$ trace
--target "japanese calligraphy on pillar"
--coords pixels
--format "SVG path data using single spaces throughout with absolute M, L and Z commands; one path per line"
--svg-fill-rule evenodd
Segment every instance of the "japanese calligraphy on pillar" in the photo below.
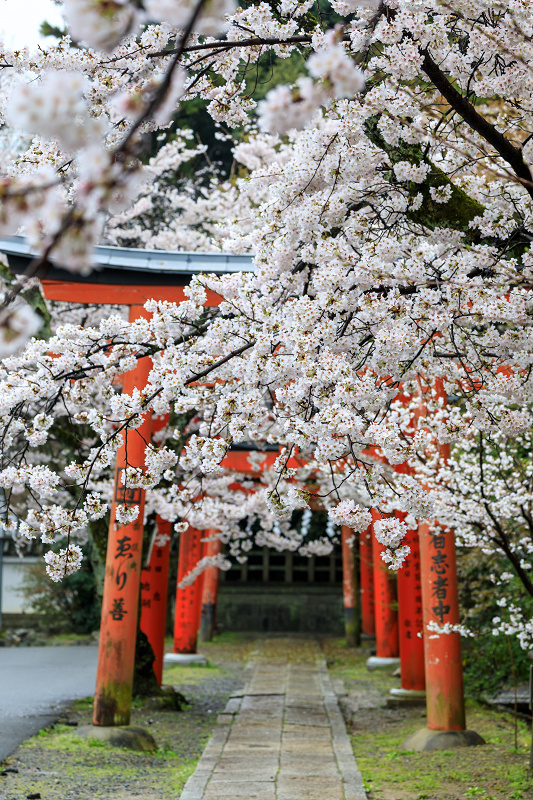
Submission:
M 115 540 L 113 547 L 113 559 L 114 583 L 117 594 L 113 598 L 109 614 L 112 620 L 120 623 L 128 612 L 126 595 L 124 593 L 130 575 L 137 572 L 137 562 L 133 560 L 139 555 L 139 535 L 142 535 L 142 520 L 138 518 L 133 522 L 123 525 L 114 517 Z M 140 488 L 127 488 L 123 483 L 125 469 L 118 467 L 115 473 L 115 487 L 113 512 L 116 516 L 116 504 L 131 505 L 137 505 L 142 504 L 144 497 Z
M 401 584 L 404 605 L 407 613 L 402 614 L 402 623 L 405 639 L 411 639 L 418 636 L 423 630 L 423 614 L 421 580 L 420 552 L 418 544 L 418 535 L 416 531 L 408 531 L 409 537 L 408 541 L 411 551 L 401 572 L 398 576 L 399 585 Z
M 156 523 L 156 528 L 149 553 L 149 562 L 143 569 L 141 575 L 141 618 L 140 627 L 147 637 L 154 653 L 154 659 L 153 670 L 160 685 L 162 680 L 164 644 L 165 633 L 170 547 L 172 524 L 158 516 Z
M 126 486 L 125 480 L 128 467 L 144 472 L 146 444 L 151 438 L 151 412 L 147 411 L 138 428 L 123 430 L 122 443 L 117 453 L 114 478 L 113 499 L 107 549 L 97 674 L 93 723 L 97 725 L 128 725 L 130 721 L 132 683 L 133 679 L 139 598 L 140 573 L 143 537 L 144 505 L 144 489 Z M 151 359 L 140 358 L 135 368 L 124 375 L 123 389 L 126 395 L 146 386 L 151 368 Z M 129 315 L 130 321 L 149 314 L 142 307 L 132 306 Z M 128 510 L 138 506 L 138 515 L 119 513 L 119 508 Z
M 120 467 L 116 469 L 115 478 L 115 490 L 114 499 L 117 504 L 130 505 L 137 505 L 141 502 L 142 496 L 142 490 L 138 487 L 130 488 L 124 485 L 125 475 L 125 469 Z
M 437 533 L 430 536 L 430 559 L 431 563 L 430 570 L 432 576 L 431 583 L 431 611 L 441 625 L 445 623 L 450 613 L 451 607 L 448 601 L 449 581 L 448 571 L 450 567 L 448 557 L 446 553 L 446 543 L 445 534 L 441 533 Z

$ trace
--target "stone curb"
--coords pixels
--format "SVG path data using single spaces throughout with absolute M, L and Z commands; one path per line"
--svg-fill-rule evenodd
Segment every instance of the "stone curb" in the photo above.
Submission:
M 180 800 L 201 800 L 204 794 L 207 784 L 220 757 L 229 735 L 231 724 L 227 725 L 223 725 L 217 724 L 196 767 L 195 771 L 189 778 L 180 796 Z
M 202 800 L 205 790 L 223 750 L 229 735 L 233 721 L 241 707 L 242 701 L 246 694 L 253 671 L 254 664 L 250 662 L 245 666 L 245 674 L 248 679 L 243 689 L 231 695 L 224 709 L 217 717 L 217 723 L 193 774 L 188 779 L 180 796 L 180 800 Z
M 317 667 L 324 699 L 324 703 L 331 727 L 333 747 L 337 761 L 338 767 L 343 779 L 345 800 L 368 800 L 361 774 L 357 767 L 349 737 L 347 733 L 344 721 L 338 705 L 337 696 L 333 688 L 325 660 L 317 658 Z

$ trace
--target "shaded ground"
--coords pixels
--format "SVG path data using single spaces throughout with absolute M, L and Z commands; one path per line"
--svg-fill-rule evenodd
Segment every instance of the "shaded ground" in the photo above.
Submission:
M 518 720 L 516 749 L 514 716 L 475 703 L 467 702 L 467 726 L 481 734 L 488 744 L 484 746 L 458 749 L 453 751 L 426 753 L 403 753 L 397 748 L 409 734 L 426 725 L 425 711 L 419 708 L 403 709 L 387 709 L 383 703 L 390 687 L 399 684 L 399 679 L 378 673 L 368 673 L 364 667 L 368 651 L 349 652 L 341 641 L 327 640 L 322 643 L 332 678 L 342 679 L 349 694 L 341 701 L 356 760 L 367 788 L 369 800 L 462 800 L 468 798 L 483 800 L 533 800 L 533 784 L 527 773 L 531 731 L 522 720 Z
M 5 764 L 19 771 L 0 776 L 0 800 L 23 800 L 39 794 L 43 800 L 123 800 L 138 797 L 147 800 L 177 800 L 202 751 L 218 714 L 230 693 L 242 687 L 244 665 L 258 650 L 258 637 L 224 634 L 213 644 L 201 646 L 210 663 L 210 667 L 174 667 L 165 671 L 165 682 L 174 684 L 193 704 L 182 713 L 158 711 L 148 706 L 134 708 L 132 723 L 144 725 L 153 733 L 161 749 L 152 756 L 107 748 L 100 743 L 76 740 L 74 722 L 90 722 L 91 701 L 77 701 L 58 725 L 27 741 Z M 368 650 L 351 651 L 340 641 L 325 638 L 320 644 L 330 666 L 331 677 L 339 691 L 344 683 L 348 694 L 341 700 L 357 762 L 372 800 L 533 800 L 533 789 L 526 772 L 531 734 L 521 720 L 518 724 L 518 748 L 514 743 L 513 716 L 473 704 L 468 706 L 468 724 L 488 741 L 486 746 L 446 752 L 415 754 L 399 752 L 398 745 L 413 731 L 426 725 L 422 709 L 394 710 L 384 708 L 384 699 L 390 687 L 400 682 L 392 676 L 367 672 L 365 666 Z M 317 651 L 314 642 L 285 637 L 275 640 L 271 634 L 262 647 L 262 656 L 285 658 L 297 662 L 314 661 Z
M 160 748 L 157 753 L 150 755 L 110 748 L 95 740 L 84 741 L 76 737 L 76 724 L 90 724 L 93 703 L 90 698 L 73 703 L 56 725 L 31 738 L 6 761 L 0 781 L 0 800 L 25 800 L 29 797 L 46 800 L 127 800 L 137 797 L 147 800 L 161 800 L 165 798 L 178 798 L 187 779 L 193 771 L 209 737 L 218 713 L 225 705 L 229 694 L 241 688 L 244 682 L 242 675 L 248 652 L 253 649 L 253 639 L 241 637 L 228 643 L 223 641 L 209 653 L 210 667 L 171 668 L 165 672 L 164 680 L 177 686 L 192 704 L 182 712 L 163 711 L 152 708 L 150 700 L 146 704 L 134 703 L 131 724 L 145 726 L 153 735 Z

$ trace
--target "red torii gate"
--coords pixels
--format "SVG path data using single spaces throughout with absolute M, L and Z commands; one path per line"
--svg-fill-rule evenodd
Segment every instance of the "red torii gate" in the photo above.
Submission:
M 129 724 L 139 591 L 142 544 L 142 509 L 144 498 L 142 490 L 134 490 L 132 495 L 121 486 L 120 475 L 126 464 L 125 443 L 117 455 L 113 505 L 108 546 L 94 719 L 96 725 L 122 725 Z M 44 274 L 40 274 L 46 299 L 83 303 L 114 303 L 130 306 L 130 321 L 146 314 L 143 305 L 149 299 L 179 302 L 186 299 L 183 289 L 191 275 L 203 270 L 225 272 L 251 268 L 250 257 L 189 254 L 175 254 L 101 247 L 96 249 L 96 263 L 103 269 L 86 279 L 48 264 Z M 454 696 L 460 667 L 456 656 L 449 657 L 444 643 L 438 652 L 446 652 L 446 660 L 428 660 L 428 654 L 437 650 L 426 644 L 426 668 L 431 667 L 440 691 L 431 695 L 431 702 L 440 704 L 441 713 L 433 713 L 428 694 L 428 725 L 433 732 L 464 731 L 464 709 Z M 437 548 L 437 541 L 422 534 L 421 555 L 425 624 L 434 617 L 433 601 L 435 560 L 446 565 L 446 575 L 449 587 L 456 582 L 455 563 L 449 539 L 438 544 L 439 553 L 430 553 L 430 547 Z M 22 273 L 34 258 L 21 236 L 0 240 L 0 250 L 6 254 L 12 271 Z M 129 466 L 144 466 L 144 439 L 151 435 L 149 419 L 145 419 L 140 429 L 126 432 Z M 125 391 L 146 383 L 148 358 L 140 359 L 136 369 L 124 376 Z M 140 505 L 141 512 L 135 521 L 126 525 L 116 524 L 115 512 L 117 503 Z M 457 621 L 451 592 L 449 602 L 443 607 L 449 609 L 449 621 Z M 207 305 L 218 305 L 220 298 L 208 290 Z M 378 559 L 374 556 L 374 579 Z

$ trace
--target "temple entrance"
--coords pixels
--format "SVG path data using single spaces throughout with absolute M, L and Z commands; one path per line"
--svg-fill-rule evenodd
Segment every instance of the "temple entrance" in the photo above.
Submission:
M 343 624 L 342 555 L 341 549 L 338 545 L 331 554 L 324 556 L 301 556 L 295 553 L 279 553 L 267 547 L 250 551 L 247 563 L 241 564 L 235 563 L 229 571 L 221 572 L 217 611 L 217 627 L 222 631 L 325 633 L 332 635 L 343 635 Z

